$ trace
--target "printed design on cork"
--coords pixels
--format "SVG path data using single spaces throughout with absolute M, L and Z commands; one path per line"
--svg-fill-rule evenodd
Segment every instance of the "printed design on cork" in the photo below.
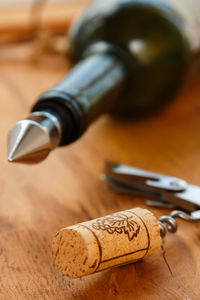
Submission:
M 98 219 L 92 224 L 92 227 L 96 230 L 101 230 L 105 231 L 110 234 L 116 233 L 120 234 L 124 234 L 127 235 L 129 241 L 132 241 L 138 234 L 140 230 L 140 226 L 137 222 L 133 220 L 133 216 L 128 216 L 124 214 L 120 213 Z

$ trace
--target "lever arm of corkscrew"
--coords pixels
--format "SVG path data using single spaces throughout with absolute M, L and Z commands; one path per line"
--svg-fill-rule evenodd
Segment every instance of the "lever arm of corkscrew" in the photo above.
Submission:
M 127 193 L 150 198 L 152 199 L 146 201 L 146 205 L 163 208 L 182 209 L 173 211 L 167 216 L 163 216 L 158 219 L 161 230 L 161 236 L 164 237 L 168 231 L 174 234 L 177 230 L 177 224 L 175 218 L 179 218 L 191 222 L 200 221 L 200 186 L 192 185 L 181 179 L 174 177 L 151 172 L 126 165 L 106 161 L 104 179 L 108 182 L 110 187 L 115 191 L 121 193 Z

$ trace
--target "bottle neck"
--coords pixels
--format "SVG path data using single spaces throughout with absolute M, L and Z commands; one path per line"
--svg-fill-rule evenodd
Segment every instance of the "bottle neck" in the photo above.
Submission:
M 71 128 L 72 131 L 69 139 L 69 133 L 66 141 L 64 132 L 68 130 L 65 116 L 57 111 L 63 134 L 62 133 L 61 145 L 64 145 L 78 138 L 92 122 L 96 119 L 103 113 L 110 111 L 119 97 L 119 96 L 125 85 L 127 75 L 126 74 L 126 70 L 122 62 L 118 58 L 111 54 L 107 53 L 97 53 L 99 54 L 94 54 L 85 58 L 79 63 L 54 87 L 42 95 L 32 110 L 32 112 L 46 109 L 51 110 L 51 105 L 52 103 L 54 112 L 56 109 L 55 105 L 62 106 L 63 110 L 67 109 L 68 113 L 67 119 L 69 116 L 69 110 L 74 125 Z

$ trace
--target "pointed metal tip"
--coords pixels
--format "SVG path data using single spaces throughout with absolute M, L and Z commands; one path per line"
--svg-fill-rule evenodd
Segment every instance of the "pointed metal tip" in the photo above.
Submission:
M 13 162 L 13 160 L 11 156 L 8 156 L 8 162 Z
M 45 159 L 53 148 L 58 145 L 58 140 L 59 136 L 55 126 L 51 119 L 45 115 L 42 116 L 37 114 L 32 114 L 28 119 L 17 122 L 11 129 L 9 133 L 8 142 L 8 162 L 32 163 L 36 163 L 41 161 Z
M 38 123 L 31 120 L 22 120 L 15 124 L 11 129 L 9 133 L 8 146 L 8 162 L 34 163 L 39 162 L 46 158 L 50 151 L 51 150 L 50 145 L 50 140 L 48 134 Z

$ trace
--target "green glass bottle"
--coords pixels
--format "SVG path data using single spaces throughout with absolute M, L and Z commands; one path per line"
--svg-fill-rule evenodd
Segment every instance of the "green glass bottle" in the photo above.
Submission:
M 101 51 L 102 43 L 109 44 L 119 49 L 122 60 L 125 59 L 126 66 L 130 71 L 130 78 L 129 85 L 123 96 L 123 100 L 119 99 L 113 108 L 114 112 L 123 116 L 129 114 L 134 114 L 140 112 L 148 111 L 152 108 L 157 109 L 174 96 L 190 73 L 194 63 L 200 65 L 200 60 L 197 59 L 200 51 L 200 2 L 197 0 L 163 0 L 100 0 L 93 3 L 78 22 L 72 27 L 70 37 L 71 44 L 70 52 L 75 61 L 80 60 L 85 53 L 92 52 Z
M 78 21 L 71 28 L 69 37 L 70 41 L 70 57 L 78 64 L 58 84 L 43 94 L 34 105 L 28 118 L 15 124 L 10 132 L 9 141 L 9 161 L 35 162 L 44 159 L 50 151 L 57 146 L 66 145 L 76 140 L 98 116 L 105 112 L 110 112 L 117 116 L 131 116 L 133 119 L 136 114 L 154 111 L 166 104 L 179 90 L 195 65 L 197 68 L 200 48 L 200 0 L 99 0 L 93 2 Z

